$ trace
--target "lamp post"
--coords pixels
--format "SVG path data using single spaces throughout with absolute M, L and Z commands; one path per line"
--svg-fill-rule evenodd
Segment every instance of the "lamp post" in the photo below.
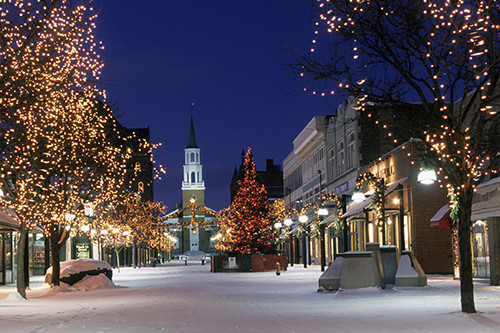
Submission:
M 303 230 L 304 228 L 303 237 L 303 262 L 304 268 L 307 268 L 307 243 L 306 236 L 307 238 L 306 231 L 306 226 L 305 224 L 307 223 L 308 219 L 307 215 L 303 215 L 305 214 L 299 216 L 299 222 L 303 224 L 304 225 Z
M 321 264 L 321 271 L 323 272 L 325 268 L 326 264 L 325 242 L 325 226 L 321 223 L 324 217 L 324 216 L 328 215 L 328 210 L 325 208 L 322 208 L 318 209 L 317 214 L 319 218 L 320 241 L 320 252 L 321 260 L 320 258 Z
M 293 266 L 294 262 L 293 253 L 293 237 L 290 237 L 289 248 L 289 254 L 290 252 L 289 258 L 290 266 Z M 284 223 L 285 225 L 288 229 L 288 231 L 293 223 L 293 222 L 291 218 L 288 218 L 284 220 Z
M 93 207 L 92 203 L 85 203 L 84 206 L 84 215 L 87 217 L 89 225 L 88 230 L 91 230 L 93 226 L 92 224 L 93 222 L 93 218 L 94 214 Z M 92 249 L 92 242 L 90 237 L 89 236 L 90 248 L 90 255 L 93 256 Z M 97 239 L 98 245 L 98 259 L 100 260 L 99 238 L 99 236 L 98 235 Z M 81 230 L 84 231 L 84 229 L 87 230 L 85 226 L 82 226 Z

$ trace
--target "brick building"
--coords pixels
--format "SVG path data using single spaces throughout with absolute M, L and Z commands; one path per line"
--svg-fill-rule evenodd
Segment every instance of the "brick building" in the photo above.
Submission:
M 257 171 L 257 181 L 264 185 L 267 195 L 268 201 L 272 201 L 283 198 L 283 173 L 281 169 L 281 165 L 275 165 L 273 159 L 266 159 L 266 169 L 262 171 Z M 243 164 L 244 158 L 244 152 L 242 152 L 242 161 L 238 169 L 235 168 L 232 179 L 230 185 L 231 203 L 238 190 L 238 181 L 243 180 L 244 172 L 244 168 Z
M 431 228 L 430 221 L 437 211 L 449 201 L 446 189 L 435 183 L 427 186 L 416 181 L 420 170 L 421 161 L 418 157 L 424 148 L 423 143 L 417 140 L 409 140 L 362 168 L 360 172 L 371 172 L 379 181 L 383 181 L 385 185 L 384 200 L 384 221 L 382 225 L 378 225 L 375 213 L 368 207 L 373 199 L 374 186 L 365 186 L 363 189 L 367 198 L 362 202 L 350 202 L 344 215 L 346 219 L 350 237 L 354 242 L 352 250 L 366 250 L 366 243 L 376 242 L 382 245 L 395 245 L 398 250 L 412 250 L 425 272 L 430 273 L 449 274 L 453 273 L 453 259 L 452 234 L 449 228 Z

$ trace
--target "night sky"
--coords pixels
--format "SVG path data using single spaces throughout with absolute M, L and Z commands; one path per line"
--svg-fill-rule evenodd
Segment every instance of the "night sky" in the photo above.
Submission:
M 94 5 L 100 11 L 95 36 L 105 44 L 103 55 L 106 62 L 102 77 L 103 85 L 107 92 L 108 101 L 124 126 L 135 128 L 150 126 L 152 140 L 164 143 L 154 154 L 155 161 L 167 168 L 167 174 L 154 183 L 155 200 L 164 202 L 170 212 L 180 200 L 184 149 L 187 145 L 191 102 L 195 103 L 193 113 L 197 142 L 200 148 L 206 191 L 206 205 L 218 210 L 229 205 L 229 186 L 234 169 L 241 161 L 241 151 L 251 146 L 258 170 L 265 170 L 266 159 L 271 158 L 279 165 L 293 148 L 293 140 L 313 116 L 331 114 L 341 100 L 336 96 L 328 100 L 304 91 L 284 64 L 293 60 L 287 47 L 305 54 L 311 48 L 312 24 L 316 21 L 311 16 L 311 0 L 195 1 L 125 0 L 115 1 L 95 0 Z

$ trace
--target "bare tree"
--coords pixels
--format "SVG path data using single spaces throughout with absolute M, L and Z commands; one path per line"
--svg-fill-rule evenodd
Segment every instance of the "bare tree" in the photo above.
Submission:
M 500 3 L 493 0 L 435 0 L 402 1 L 386 0 L 319 0 L 316 8 L 318 17 L 312 51 L 306 56 L 297 57 L 292 67 L 302 80 L 313 81 L 324 81 L 333 86 L 327 92 L 342 91 L 357 97 L 360 109 L 364 110 L 367 103 L 388 103 L 406 106 L 420 104 L 423 111 L 422 118 L 427 120 L 422 128 L 421 136 L 427 144 L 432 164 L 436 166 L 455 197 L 458 209 L 461 298 L 462 312 L 475 313 L 472 272 L 471 231 L 471 207 L 474 188 L 492 172 L 497 172 L 499 159 L 499 95 L 500 57 Z M 324 31 L 328 36 L 326 44 L 321 37 Z M 390 128 L 391 123 L 381 124 Z

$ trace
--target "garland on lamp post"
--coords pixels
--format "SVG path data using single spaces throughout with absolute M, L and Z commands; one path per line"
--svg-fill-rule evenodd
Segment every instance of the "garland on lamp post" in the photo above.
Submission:
M 383 178 L 379 178 L 374 175 L 370 172 L 366 172 L 366 173 L 359 175 L 356 180 L 356 188 L 359 189 L 366 183 L 370 185 L 374 185 L 374 193 L 372 196 L 372 201 L 368 207 L 374 212 L 377 218 L 377 224 L 382 227 L 384 223 L 385 193 L 387 189 L 385 182 Z

